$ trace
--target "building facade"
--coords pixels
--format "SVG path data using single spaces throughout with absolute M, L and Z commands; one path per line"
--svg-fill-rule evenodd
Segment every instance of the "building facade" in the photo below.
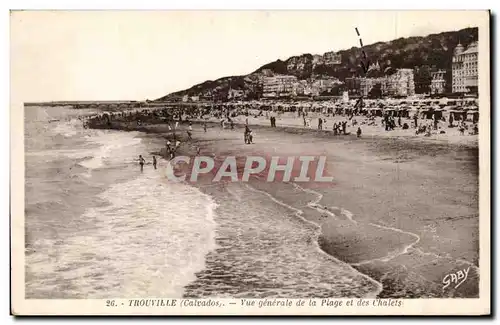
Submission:
M 430 90 L 431 94 L 442 94 L 445 92 L 446 86 L 446 82 L 445 78 L 446 72 L 445 70 L 440 70 L 431 73 L 432 80 L 431 81 Z
M 460 42 L 454 50 L 454 55 L 452 61 L 452 92 L 457 93 L 465 93 L 477 90 L 478 84 L 478 43 L 477 41 L 470 44 L 466 50 Z
M 393 74 L 388 76 L 377 78 L 346 78 L 346 86 L 349 92 L 349 94 L 354 95 L 368 96 L 375 85 L 380 85 L 381 96 L 390 96 L 406 97 L 415 95 L 414 73 L 412 69 L 399 69 Z
M 229 89 L 228 94 L 228 99 L 231 100 L 240 99 L 244 97 L 244 95 L 245 95 L 243 90 L 231 89 Z
M 279 75 L 271 77 L 265 77 L 263 80 L 263 97 L 289 97 L 293 95 L 295 91 L 294 85 L 297 81 L 297 78 L 295 76 L 285 75 Z
M 414 69 L 398 69 L 395 73 L 391 75 L 386 77 L 386 81 L 382 88 L 384 95 L 391 96 L 398 96 L 403 97 L 412 96 L 415 94 L 414 73 Z
M 333 52 L 328 52 L 323 55 L 324 64 L 331 65 L 341 64 L 341 59 L 342 59 L 341 55 L 336 53 L 332 51 Z
M 382 91 L 383 90 L 385 85 L 384 85 L 386 81 L 385 78 L 363 78 L 361 79 L 360 88 L 360 94 L 365 97 L 369 95 L 370 91 L 378 84 L 382 85 L 381 86 Z
M 354 96 L 361 95 L 361 90 L 362 78 L 356 77 L 348 77 L 346 78 L 345 79 L 345 85 L 349 95 Z

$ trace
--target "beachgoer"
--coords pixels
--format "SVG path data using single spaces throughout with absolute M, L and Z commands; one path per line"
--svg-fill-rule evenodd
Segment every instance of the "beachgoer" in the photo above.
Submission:
M 139 162 L 141 170 L 141 172 L 143 171 L 143 167 L 145 163 L 145 161 L 143 157 L 141 156 L 143 155 L 139 155 Z
M 459 125 L 459 129 L 460 135 L 464 135 L 465 128 L 464 127 L 462 123 L 460 124 Z
M 247 126 L 249 125 L 245 125 L 244 138 L 245 144 L 249 143 L 249 137 L 248 137 L 251 131 L 249 127 Z
M 157 161 L 155 156 L 153 156 L 153 165 L 154 169 L 157 169 Z
M 361 128 L 359 127 L 358 126 L 357 133 L 357 137 L 359 138 L 361 136 L 362 132 Z
M 204 122 L 203 127 L 205 134 L 207 131 L 207 126 L 206 122 Z
M 170 153 L 171 149 L 171 143 L 168 139 L 166 143 L 166 148 L 169 153 Z

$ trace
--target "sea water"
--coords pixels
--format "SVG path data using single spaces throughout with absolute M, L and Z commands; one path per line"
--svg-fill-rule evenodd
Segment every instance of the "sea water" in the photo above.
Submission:
M 182 297 L 184 286 L 194 279 L 196 272 L 203 269 L 205 256 L 215 245 L 213 213 L 215 206 L 212 199 L 195 188 L 179 183 L 168 183 L 163 174 L 148 164 L 141 173 L 137 160 L 138 155 L 143 155 L 148 162 L 152 158 L 137 133 L 84 129 L 81 121 L 77 118 L 81 111 L 57 108 L 27 107 L 25 111 L 25 170 L 26 298 L 88 298 L 153 296 Z M 166 162 L 159 160 L 159 168 Z

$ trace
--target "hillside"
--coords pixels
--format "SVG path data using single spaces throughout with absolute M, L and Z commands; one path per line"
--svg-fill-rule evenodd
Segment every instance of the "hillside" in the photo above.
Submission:
M 300 79 L 307 79 L 313 77 L 335 77 L 342 81 L 349 77 L 363 75 L 360 65 L 362 54 L 361 48 L 353 47 L 349 49 L 336 52 L 341 55 L 341 64 L 328 64 L 321 55 L 305 54 L 291 57 L 284 61 L 278 60 L 265 65 L 246 76 L 234 76 L 221 78 L 214 81 L 206 81 L 185 90 L 173 93 L 158 99 L 159 101 L 187 95 L 192 96 L 204 96 L 212 98 L 227 98 L 229 89 L 242 90 L 246 93 L 247 98 L 253 98 L 257 95 L 260 86 L 259 81 L 264 75 L 283 74 L 293 75 Z M 369 71 L 369 76 L 381 75 L 392 69 L 386 68 L 420 68 L 418 71 L 434 69 L 450 70 L 454 49 L 459 41 L 466 47 L 472 42 L 478 40 L 478 28 L 468 28 L 458 31 L 443 32 L 422 37 L 401 38 L 388 42 L 379 42 L 363 46 L 370 63 L 378 63 L 381 69 Z M 428 73 L 415 73 L 415 80 L 417 88 L 430 81 Z

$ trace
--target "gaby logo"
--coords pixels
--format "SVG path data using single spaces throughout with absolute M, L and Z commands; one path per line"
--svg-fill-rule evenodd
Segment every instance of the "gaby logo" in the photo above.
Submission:
M 456 272 L 448 274 L 443 278 L 443 285 L 444 283 L 443 289 L 444 289 L 451 285 L 455 285 L 454 287 L 455 289 L 459 287 L 462 283 L 466 281 L 467 278 L 469 273 L 470 267 L 466 267 L 468 268 L 462 270 L 462 269 Z
M 228 179 L 232 182 L 248 182 L 251 177 L 257 178 L 263 181 L 272 182 L 278 181 L 289 182 L 333 182 L 333 177 L 325 175 L 326 161 L 326 157 L 322 156 L 318 157 L 313 156 L 285 157 L 268 157 L 254 156 L 242 157 L 230 156 L 226 157 L 222 160 L 207 156 L 197 156 L 192 158 L 187 156 L 179 156 L 172 159 L 165 169 L 168 180 L 181 181 L 197 182 L 200 176 L 208 177 L 212 177 L 211 181 L 218 182 L 224 178 Z

